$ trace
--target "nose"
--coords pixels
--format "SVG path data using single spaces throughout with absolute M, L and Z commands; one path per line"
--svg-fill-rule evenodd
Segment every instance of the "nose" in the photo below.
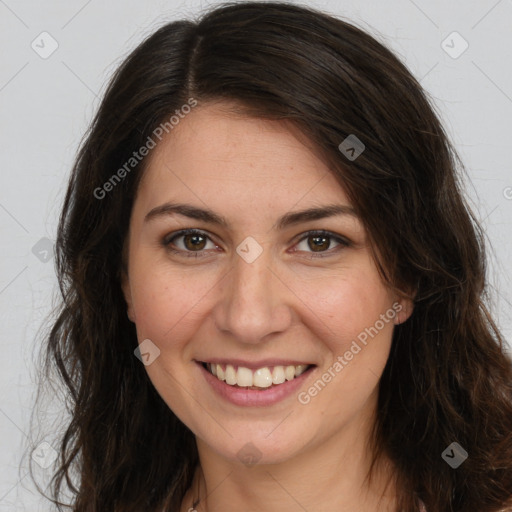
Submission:
M 261 255 L 254 261 L 249 263 L 237 254 L 234 255 L 232 267 L 219 284 L 221 288 L 220 298 L 213 311 L 214 320 L 217 327 L 224 334 L 228 333 L 239 342 L 247 344 L 255 344 L 263 342 L 272 334 L 280 333 L 288 329 L 292 321 L 292 313 L 287 298 L 293 295 L 276 271 L 271 268 L 272 264 L 270 251 L 266 248 Z

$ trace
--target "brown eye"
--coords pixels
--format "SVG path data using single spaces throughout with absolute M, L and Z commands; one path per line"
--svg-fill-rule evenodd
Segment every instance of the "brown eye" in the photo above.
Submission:
M 183 236 L 184 244 L 187 249 L 192 250 L 203 250 L 206 242 L 206 237 L 196 234 L 187 234 Z
M 174 253 L 182 255 L 186 257 L 200 257 L 204 256 L 203 252 L 206 248 L 207 243 L 210 242 L 215 249 L 215 246 L 206 233 L 196 230 L 184 230 L 166 237 L 162 241 L 162 245 L 170 251 Z
M 330 244 L 329 237 L 325 236 L 311 236 L 307 238 L 308 240 L 308 246 L 315 252 L 325 250 L 329 248 Z M 313 241 L 310 244 L 309 241 Z
M 297 251 L 309 253 L 311 258 L 328 256 L 337 253 L 345 247 L 350 246 L 350 242 L 339 236 L 326 231 L 317 231 L 306 233 L 305 235 L 299 242 L 297 245 Z M 332 248 L 333 240 L 337 247 Z

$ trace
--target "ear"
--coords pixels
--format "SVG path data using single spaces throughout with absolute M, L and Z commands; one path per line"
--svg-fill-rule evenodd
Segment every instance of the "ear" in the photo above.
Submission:
M 395 299 L 393 303 L 393 309 L 395 310 L 396 314 L 394 321 L 395 325 L 401 324 L 405 322 L 409 319 L 413 312 L 414 308 L 414 298 L 416 294 L 416 290 L 412 291 L 410 290 L 407 292 L 402 292 L 395 294 Z
M 123 264 L 120 275 L 121 279 L 121 286 L 127 305 L 127 314 L 129 319 L 134 323 L 136 322 L 136 318 L 135 313 L 133 306 L 132 296 L 130 282 L 127 270 L 125 265 Z

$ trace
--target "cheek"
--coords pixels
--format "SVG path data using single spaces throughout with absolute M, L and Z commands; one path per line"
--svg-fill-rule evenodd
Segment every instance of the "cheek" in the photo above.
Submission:
M 318 294 L 310 296 L 309 301 L 313 308 L 317 333 L 323 332 L 322 342 L 328 351 L 322 370 L 313 384 L 300 395 L 299 400 L 301 404 L 313 402 L 326 422 L 336 426 L 344 419 L 353 417 L 376 391 L 379 379 L 388 360 L 394 323 L 393 319 L 396 314 L 387 290 L 376 275 L 370 273 L 358 273 L 343 279 L 329 279 L 325 286 L 317 288 Z
M 348 342 L 348 344 L 362 332 L 374 325 L 391 306 L 389 293 L 376 273 L 370 268 L 351 272 L 339 277 L 330 276 L 317 282 L 314 287 L 309 287 L 305 295 L 309 304 L 318 320 L 319 324 L 323 325 L 328 337 L 334 345 L 339 345 L 341 350 Z M 388 331 L 392 322 L 387 321 L 383 327 L 379 321 L 379 330 Z
M 328 352 L 320 378 L 329 382 L 328 390 L 316 404 L 323 409 L 325 416 L 333 417 L 333 421 L 337 421 L 336 416 L 339 412 L 349 416 L 368 399 L 369 395 L 373 393 L 388 359 L 392 337 L 394 312 L 388 291 L 377 274 L 371 267 L 367 269 L 360 269 L 337 279 L 327 279 L 324 285 L 316 288 L 317 292 L 308 299 L 314 310 L 318 334 L 322 332 L 322 341 Z M 339 396 L 345 397 L 340 403 Z M 317 387 L 322 390 L 322 384 Z M 336 402 L 336 407 L 331 407 Z
M 198 312 L 201 305 L 200 300 L 212 286 L 188 273 L 170 273 L 153 266 L 153 269 L 139 267 L 140 271 L 135 270 L 132 275 L 132 293 L 133 307 L 135 312 L 137 329 L 140 338 L 153 338 L 161 343 L 168 339 L 181 339 L 189 327 L 193 324 L 194 312 Z

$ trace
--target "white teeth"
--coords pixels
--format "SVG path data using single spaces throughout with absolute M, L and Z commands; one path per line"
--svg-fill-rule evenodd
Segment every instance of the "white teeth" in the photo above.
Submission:
M 263 368 L 258 369 L 254 372 L 253 379 L 253 385 L 255 386 L 264 388 L 269 387 L 273 384 L 272 377 L 271 373 L 267 366 Z
M 226 367 L 225 376 L 225 380 L 227 384 L 234 385 L 237 383 L 237 377 L 236 372 L 233 366 L 231 365 L 227 365 Z
M 278 385 L 291 380 L 305 372 L 309 365 L 285 366 L 275 366 L 272 370 L 267 367 L 260 368 L 253 371 L 245 367 L 240 366 L 236 369 L 230 364 L 226 365 L 225 369 L 219 364 L 212 363 L 206 365 L 210 372 L 220 380 L 232 386 L 236 385 L 240 387 L 252 387 L 267 388 L 273 385 Z
M 272 376 L 272 380 L 273 384 L 280 384 L 284 382 L 285 380 L 285 374 L 283 366 L 275 366 L 273 370 Z
M 307 369 L 308 365 L 299 365 L 295 367 L 295 377 L 296 377 L 302 374 Z
M 237 380 L 236 384 L 239 386 L 253 386 L 253 374 L 251 370 L 247 368 L 243 367 L 238 367 L 237 376 Z
M 293 379 L 295 375 L 295 367 L 293 366 L 286 366 L 284 371 L 286 380 L 288 380 L 289 381 Z

